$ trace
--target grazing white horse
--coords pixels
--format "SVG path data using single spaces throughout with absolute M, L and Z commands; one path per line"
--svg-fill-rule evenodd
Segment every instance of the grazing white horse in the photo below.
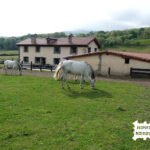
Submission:
M 4 66 L 5 74 L 7 74 L 8 69 L 12 69 L 12 72 L 15 71 L 15 74 L 18 69 L 19 71 L 19 75 L 22 75 L 22 68 L 20 63 L 15 60 L 14 61 L 10 60 L 6 60 L 5 62 L 4 60 Z
M 70 73 L 75 75 L 79 75 L 81 76 L 80 81 L 80 85 L 82 89 L 83 87 L 83 81 L 85 76 L 88 80 L 89 78 L 91 88 L 94 88 L 95 78 L 94 72 L 91 66 L 87 63 L 83 61 L 66 60 L 65 60 L 61 62 L 60 62 L 57 67 L 55 72 L 54 77 L 56 79 L 60 78 L 62 81 L 62 88 L 64 88 L 64 81 L 67 85 L 69 89 L 70 88 L 68 84 L 67 83 L 67 74 Z M 61 74 L 61 78 L 58 76 L 60 75 L 59 72 L 62 71 Z

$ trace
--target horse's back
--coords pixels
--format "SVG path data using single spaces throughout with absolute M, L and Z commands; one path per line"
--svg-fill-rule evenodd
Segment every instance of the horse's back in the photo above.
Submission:
M 87 69 L 87 65 L 86 62 L 82 61 L 67 60 L 63 62 L 63 65 L 66 71 L 67 71 L 74 74 L 84 74 Z
M 16 61 L 9 60 L 5 60 L 7 61 L 4 61 L 4 65 L 11 68 L 15 66 L 16 65 Z

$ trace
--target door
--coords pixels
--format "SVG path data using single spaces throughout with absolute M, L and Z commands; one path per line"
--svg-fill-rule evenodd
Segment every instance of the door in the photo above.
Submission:
M 46 58 L 45 57 L 41 57 L 41 65 L 45 65 L 46 63 Z

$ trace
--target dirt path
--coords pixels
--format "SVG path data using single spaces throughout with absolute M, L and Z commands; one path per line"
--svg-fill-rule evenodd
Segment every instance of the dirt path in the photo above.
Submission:
M 146 87 L 149 87 L 150 89 L 150 79 L 140 78 L 134 78 L 136 79 L 130 78 L 124 78 L 110 77 L 99 77 L 95 78 L 98 80 L 102 80 L 116 82 L 131 82 L 142 85 Z M 53 77 L 53 72 L 47 71 L 39 72 L 41 71 L 23 71 L 24 76 L 25 75 L 36 76 Z
M 146 87 L 150 88 L 150 79 L 140 78 L 119 78 L 109 77 L 111 78 L 107 77 L 100 77 L 97 79 L 102 80 L 103 80 L 115 82 L 125 82 L 132 83 L 130 82 L 137 84 L 139 84 Z
M 120 78 L 116 77 L 96 77 L 97 80 L 102 80 L 114 82 L 130 82 L 142 85 L 146 87 L 150 88 L 150 79 L 140 78 L 133 78 L 135 79 L 131 78 L 122 78 L 118 77 Z M 45 71 L 41 71 L 43 72 L 37 71 L 24 70 L 23 73 L 23 75 L 32 76 L 39 76 L 52 78 L 53 77 L 53 73 L 55 72 Z

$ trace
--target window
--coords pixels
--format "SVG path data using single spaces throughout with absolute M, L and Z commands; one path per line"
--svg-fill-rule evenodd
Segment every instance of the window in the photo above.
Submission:
M 60 61 L 60 58 L 55 58 L 53 59 L 54 65 L 58 65 Z
M 97 48 L 94 48 L 94 51 L 97 52 Z
M 91 51 L 91 47 L 88 47 L 88 53 L 92 52 Z
M 76 46 L 72 46 L 70 49 L 70 54 L 77 54 L 77 47 Z
M 41 62 L 41 58 L 39 57 L 35 57 L 35 62 L 36 64 L 40 64 Z
M 28 63 L 29 61 L 29 57 L 23 57 L 23 62 Z
M 24 46 L 24 52 L 28 52 L 28 46 Z
M 60 47 L 59 46 L 55 46 L 54 49 L 54 53 L 56 54 L 60 54 Z
M 36 46 L 36 52 L 40 52 L 40 46 Z
M 125 58 L 125 64 L 129 64 L 130 63 L 130 59 L 129 58 Z

